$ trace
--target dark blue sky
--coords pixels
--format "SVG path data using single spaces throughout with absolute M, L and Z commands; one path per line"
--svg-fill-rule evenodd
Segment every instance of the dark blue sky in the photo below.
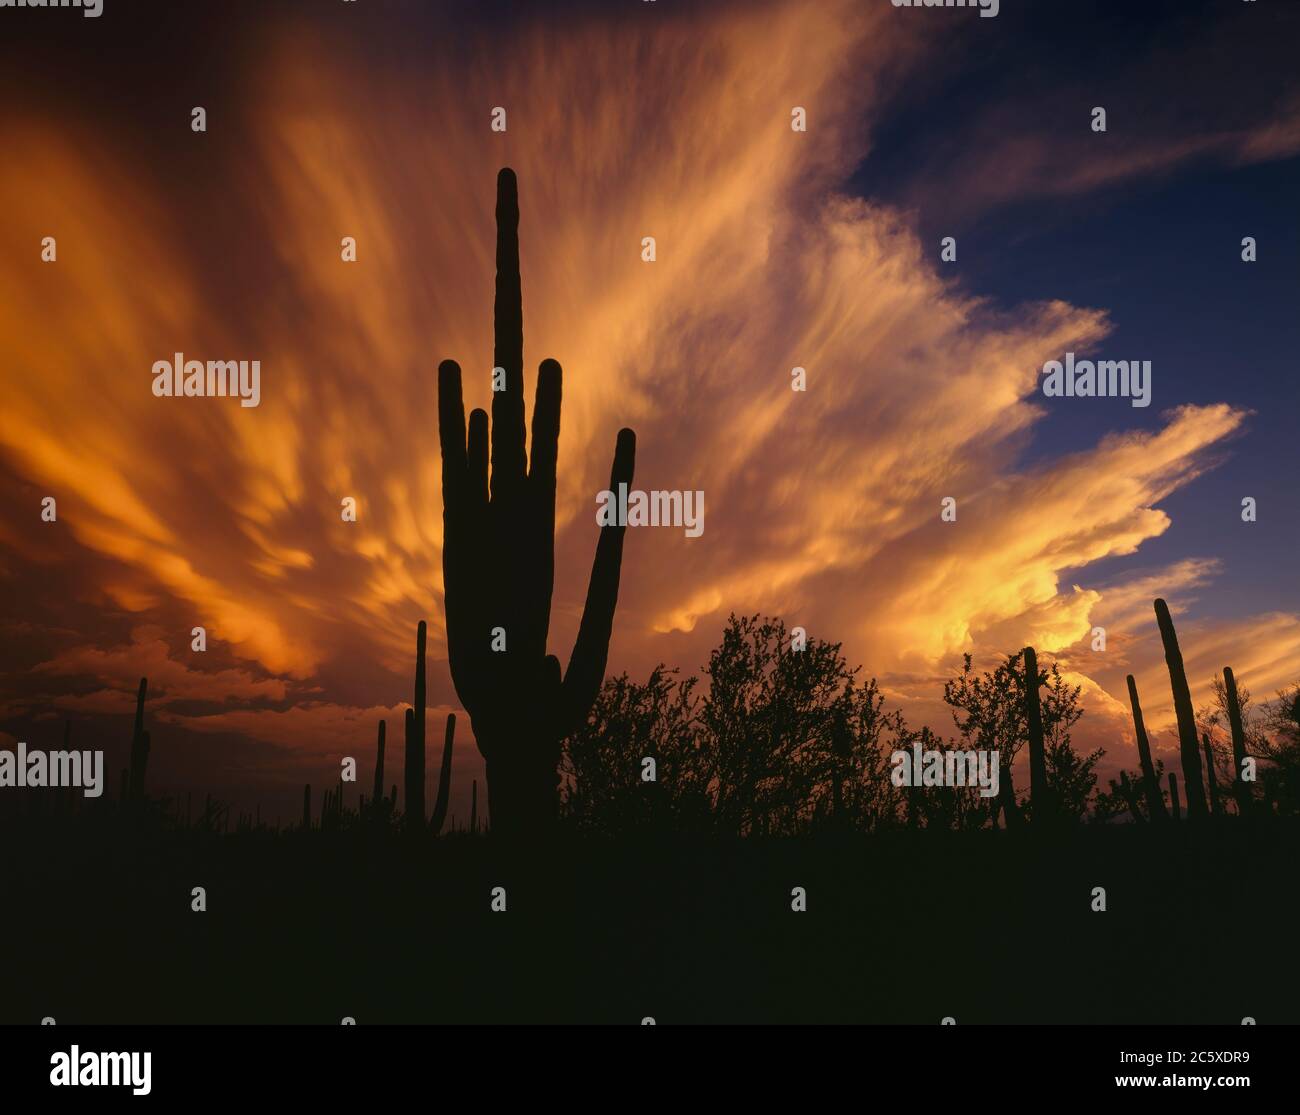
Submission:
M 1083 192 L 1025 195 L 971 202 L 972 131 L 996 142 L 1032 138 L 1080 162 L 1096 154 L 1132 154 L 1257 126 L 1295 97 L 1300 4 L 1126 3 L 1004 4 L 998 18 L 951 23 L 947 64 L 931 67 L 927 89 L 896 99 L 873 136 L 874 148 L 854 178 L 856 192 L 906 206 L 915 204 L 923 242 L 937 254 L 942 236 L 958 237 L 958 262 L 946 265 L 966 290 L 1003 307 L 1050 297 L 1108 312 L 1114 329 L 1096 351 L 1105 357 L 1153 361 L 1153 401 L 1145 410 L 1111 399 L 1043 401 L 1050 415 L 1037 426 L 1025 460 L 1088 448 L 1109 431 L 1158 427 L 1162 410 L 1186 403 L 1224 402 L 1254 411 L 1244 435 L 1229 443 L 1223 464 L 1160 504 L 1174 519 L 1170 530 L 1134 556 L 1093 567 L 1090 584 L 1112 567 L 1158 565 L 1190 555 L 1219 556 L 1225 572 L 1201 601 L 1206 614 L 1300 606 L 1300 585 L 1293 574 L 1300 538 L 1297 355 L 1300 343 L 1300 159 L 1252 162 L 1208 151 Z M 1092 135 L 1087 123 L 1092 105 L 1107 107 L 1108 132 Z M 1259 502 L 1259 522 L 1240 522 L 1240 499 L 1248 494 Z M 1241 262 L 1241 238 L 1250 235 L 1258 241 L 1258 263 Z M 1259 599 L 1260 583 L 1276 587 L 1271 605 Z M 919 11 L 917 19 L 954 14 Z

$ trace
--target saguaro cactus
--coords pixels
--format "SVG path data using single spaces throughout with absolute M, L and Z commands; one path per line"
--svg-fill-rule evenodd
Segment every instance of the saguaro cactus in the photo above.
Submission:
M 532 423 L 531 463 L 526 449 L 521 288 L 519 267 L 517 183 L 513 171 L 503 168 L 498 177 L 494 365 L 504 371 L 504 389 L 493 391 L 489 482 L 489 423 L 484 410 L 473 411 L 466 431 L 460 367 L 449 359 L 440 364 L 438 390 L 444 512 L 443 556 L 446 620 L 451 675 L 486 764 L 489 804 L 494 832 L 515 835 L 551 828 L 557 816 L 560 742 L 585 719 L 602 683 L 617 598 L 625 527 L 621 524 L 601 526 L 588 592 L 575 645 L 563 677 L 558 658 L 546 652 L 553 586 L 556 477 L 562 378 L 561 366 L 550 358 L 540 364 Z M 609 489 L 632 484 L 636 435 L 624 428 L 618 435 Z
M 1214 768 L 1212 746 L 1208 732 L 1202 734 L 1202 739 L 1206 765 L 1207 781 L 1209 792 L 1210 815 L 1216 815 L 1220 813 L 1216 776 Z
M 150 748 L 149 734 L 144 729 L 144 707 L 147 691 L 147 678 L 141 678 L 137 695 L 135 718 L 130 759 L 129 797 L 137 802 L 143 798 L 145 774 Z
M 426 713 L 426 660 L 427 624 L 420 620 L 417 631 L 417 661 L 415 683 L 415 706 L 405 712 L 405 825 L 408 831 L 422 831 L 425 826 L 425 787 L 426 765 L 425 731 Z M 435 835 L 441 830 L 447 813 L 451 775 L 451 760 L 456 718 L 451 714 L 448 719 L 440 772 L 439 785 L 430 827 Z M 381 786 L 382 768 L 376 770 L 376 790 Z
M 408 829 L 423 828 L 425 817 L 425 739 L 426 651 L 427 629 L 425 621 L 420 620 L 417 630 L 417 659 L 415 681 L 415 708 L 407 710 L 405 721 L 405 822 Z
M 303 827 L 304 831 L 309 831 L 312 826 L 311 799 L 311 785 L 308 783 L 304 785 L 303 800 Z
M 1130 779 L 1126 771 L 1120 771 L 1119 788 L 1124 801 L 1135 823 L 1145 823 L 1146 819 L 1142 815 L 1138 805 L 1140 798 L 1137 788 Z
M 1181 811 L 1176 773 L 1170 772 L 1168 778 L 1170 789 L 1171 806 L 1173 821 L 1181 821 Z
M 1135 729 L 1135 733 L 1143 779 L 1143 788 L 1149 814 L 1153 821 L 1168 821 L 1168 815 L 1153 763 L 1149 741 L 1145 729 L 1143 716 L 1134 675 L 1127 675 L 1127 683 Z
M 1247 757 L 1243 722 L 1235 677 L 1231 668 L 1225 667 L 1223 671 L 1234 762 L 1233 792 L 1236 801 L 1238 814 L 1244 817 L 1250 813 L 1252 804 L 1251 787 L 1242 778 L 1244 761 Z
M 471 834 L 477 834 L 477 780 L 472 780 L 471 803 L 469 830 Z
M 1055 818 L 1055 805 L 1052 792 L 1048 782 L 1039 690 L 1040 681 L 1035 650 L 1030 645 L 1022 649 L 1025 673 L 1025 713 L 1030 755 L 1031 797 L 1034 823 L 1051 823 Z
M 1202 778 L 1201 761 L 1192 702 L 1181 653 L 1168 607 L 1164 599 L 1156 599 L 1154 605 L 1170 676 L 1180 741 L 1180 751 L 1187 802 L 1188 820 L 1195 821 L 1204 819 L 1208 812 Z
M 373 784 L 372 804 L 375 812 L 382 812 L 384 770 L 386 735 L 386 720 L 380 719 L 378 726 L 377 750 Z
M 441 762 L 438 791 L 430 824 L 431 831 L 435 836 L 440 833 L 445 822 L 449 801 L 449 793 L 451 777 L 452 754 L 456 722 L 455 714 L 448 714 Z

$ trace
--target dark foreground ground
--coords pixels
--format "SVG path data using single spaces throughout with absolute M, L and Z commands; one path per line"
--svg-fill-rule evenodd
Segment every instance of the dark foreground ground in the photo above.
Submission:
M 1083 828 L 1055 839 L 992 832 L 776 842 L 613 844 L 575 841 L 511 851 L 490 840 L 453 837 L 415 849 L 393 835 L 366 840 L 356 834 L 135 834 L 75 823 L 5 830 L 0 895 L 0 1023 L 196 1023 L 466 1022 L 756 1022 L 981 1023 L 1185 1023 L 1300 1023 L 1300 967 L 1295 958 L 1300 892 L 1300 826 L 1293 824 Z M 808 912 L 791 912 L 791 888 L 806 888 Z M 207 913 L 190 911 L 194 886 L 207 888 Z M 491 889 L 506 887 L 508 911 L 491 912 Z M 1092 888 L 1105 887 L 1107 911 L 1092 912 Z

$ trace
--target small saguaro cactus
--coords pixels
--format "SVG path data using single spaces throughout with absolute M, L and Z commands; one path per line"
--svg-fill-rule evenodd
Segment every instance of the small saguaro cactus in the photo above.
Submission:
M 494 832 L 514 836 L 550 829 L 558 817 L 560 742 L 586 718 L 602 683 L 617 600 L 625 526 L 602 525 L 579 631 L 565 674 L 547 646 L 554 577 L 554 529 L 562 370 L 551 358 L 539 365 L 530 447 L 526 446 L 521 285 L 519 265 L 517 182 L 509 168 L 498 174 L 494 365 L 504 371 L 503 390 L 493 390 L 489 479 L 489 422 L 484 410 L 474 410 L 466 427 L 460 367 L 449 359 L 440 364 L 438 388 L 444 518 L 443 550 L 444 592 L 450 671 L 486 765 L 488 803 Z M 609 490 L 632 484 L 636 435 L 623 428 L 617 438 Z M 504 650 L 493 636 L 494 628 L 505 634 Z
M 1197 738 L 1194 711 L 1181 653 L 1168 607 L 1164 599 L 1155 599 L 1154 605 L 1170 676 L 1180 741 L 1180 752 L 1189 821 L 1198 821 L 1206 818 L 1208 811 L 1202 778 L 1200 749 Z
M 422 619 L 417 627 L 417 655 L 414 691 L 415 707 L 406 711 L 405 722 L 405 811 L 407 829 L 422 829 L 425 819 L 425 784 L 426 656 L 427 624 Z
M 415 775 L 416 763 L 413 754 L 415 735 L 415 714 L 413 709 L 407 708 L 404 714 L 405 757 L 403 790 L 404 798 L 404 825 L 409 830 L 423 823 L 423 757 L 418 761 L 419 775 L 418 805 L 416 804 L 417 792 L 414 784 L 417 780 Z
M 147 678 L 141 678 L 138 688 L 132 744 L 130 755 L 130 774 L 128 794 L 131 800 L 136 801 L 143 799 L 145 774 L 150 748 L 150 734 L 144 730 L 144 708 L 147 692 Z
M 1170 789 L 1170 793 L 1172 816 L 1174 821 L 1181 821 L 1181 811 L 1176 773 L 1170 772 L 1168 778 Z
M 380 719 L 378 727 L 377 749 L 372 796 L 374 809 L 378 812 L 382 812 L 384 770 L 386 735 L 386 720 Z
M 1209 791 L 1210 807 L 1211 816 L 1220 814 L 1216 775 L 1214 768 L 1212 744 L 1208 732 L 1203 732 L 1202 737 L 1206 765 L 1207 781 Z
M 1155 770 L 1134 676 L 1130 674 L 1126 677 L 1134 723 L 1136 740 L 1143 780 L 1143 789 L 1151 821 L 1167 821 L 1168 817 L 1161 788 Z
M 311 785 L 308 783 L 304 785 L 303 800 L 303 831 L 309 831 L 312 826 L 311 799 Z
M 405 712 L 406 753 L 405 760 L 405 826 L 409 832 L 423 831 L 425 827 L 425 789 L 426 759 L 425 736 L 426 706 L 426 663 L 427 623 L 421 620 L 417 629 L 417 661 L 415 683 L 415 706 Z M 428 826 L 436 836 L 445 821 L 449 799 L 452 752 L 455 728 L 455 714 L 449 714 L 440 771 L 439 785 L 432 819 Z M 382 772 L 377 769 L 376 778 L 382 778 Z
M 1251 787 L 1242 779 L 1243 767 L 1247 755 L 1243 722 L 1235 677 L 1231 668 L 1225 667 L 1223 671 L 1228 715 L 1232 741 L 1234 766 L 1233 791 L 1239 816 L 1247 816 L 1251 811 L 1252 802 Z
M 1127 771 L 1120 771 L 1120 777 L 1119 786 L 1122 797 L 1135 823 L 1145 823 L 1145 819 L 1139 807 L 1140 796 L 1137 787 L 1129 777 Z
M 1037 824 L 1049 824 L 1056 818 L 1052 792 L 1048 784 L 1045 748 L 1041 714 L 1040 693 L 1040 677 L 1034 647 L 1028 646 L 1023 649 L 1023 657 L 1025 673 L 1025 714 L 1030 756 L 1031 800 L 1033 811 L 1033 821 Z

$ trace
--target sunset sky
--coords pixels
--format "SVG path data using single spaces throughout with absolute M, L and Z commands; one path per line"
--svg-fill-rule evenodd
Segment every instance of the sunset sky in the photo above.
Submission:
M 596 540 L 595 506 L 621 425 L 637 430 L 637 488 L 705 491 L 704 533 L 629 530 L 609 670 L 642 677 L 659 661 L 698 671 L 730 612 L 764 612 L 837 642 L 912 720 L 951 733 L 940 692 L 967 650 L 985 664 L 1030 642 L 1085 689 L 1081 741 L 1109 749 L 1103 772 L 1136 764 L 1123 677 L 1135 673 L 1158 754 L 1177 747 L 1152 597 L 1170 600 L 1198 705 L 1225 664 L 1260 698 L 1300 678 L 1296 421 L 1300 236 L 1300 9 L 1277 3 L 1014 3 L 989 20 L 972 11 L 895 9 L 887 0 L 691 4 L 638 0 L 551 4 L 284 3 L 156 4 L 107 0 L 99 20 L 61 9 L 0 12 L 0 742 L 52 746 L 70 718 L 75 741 L 125 752 L 137 679 L 150 677 L 153 788 L 205 791 L 291 818 L 304 780 L 323 788 L 347 754 L 369 771 L 379 717 L 395 740 L 411 693 L 416 622 L 430 622 L 430 741 L 458 705 L 445 665 L 435 373 L 441 358 L 460 361 L 470 406 L 490 402 L 495 171 L 509 165 L 519 174 L 527 402 L 543 357 L 565 366 L 551 651 L 568 659 Z M 1040 367 L 1065 355 L 1153 361 L 1153 401 L 1043 398 Z M 153 397 L 151 366 L 179 351 L 193 359 L 260 359 L 262 403 Z M 481 763 L 463 731 L 451 806 L 463 819 Z M 190 652 L 193 626 L 208 629 L 208 652 Z M 358 263 L 340 261 L 342 237 L 357 238 Z M 943 236 L 957 238 L 957 262 L 939 261 Z M 208 132 L 190 131 L 193 106 L 207 108 Z M 792 367 L 807 368 L 807 393 L 790 391 Z M 40 521 L 43 497 L 57 498 L 58 523 Z M 1241 261 L 1242 237 L 1257 238 L 1258 263 Z M 957 499 L 957 522 L 939 522 L 943 497 Z M 1106 107 L 1108 132 L 1090 130 L 1092 107 Z M 1093 626 L 1107 628 L 1105 653 L 1089 649 Z M 808 131 L 791 131 L 792 107 L 807 109 Z M 40 260 L 45 236 L 57 237 L 57 263 Z M 359 522 L 340 520 L 346 496 L 358 500 Z M 1244 496 L 1257 500 L 1258 522 L 1241 522 Z M 493 107 L 507 109 L 507 132 L 490 130 Z

